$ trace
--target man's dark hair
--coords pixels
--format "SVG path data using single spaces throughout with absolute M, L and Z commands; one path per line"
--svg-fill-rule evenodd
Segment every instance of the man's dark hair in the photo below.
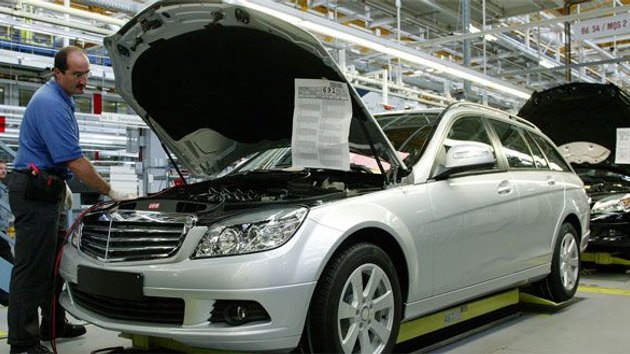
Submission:
M 55 54 L 54 61 L 54 68 L 59 69 L 63 74 L 68 69 L 68 65 L 67 60 L 68 55 L 73 52 L 77 52 L 85 54 L 84 50 L 78 47 L 74 46 L 66 46 L 61 49 Z

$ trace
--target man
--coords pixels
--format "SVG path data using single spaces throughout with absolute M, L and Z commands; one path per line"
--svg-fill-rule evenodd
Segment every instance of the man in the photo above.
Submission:
M 7 235 L 11 214 L 10 210 L 8 209 L 9 205 L 8 193 L 6 189 L 6 185 L 0 187 L 0 198 L 3 202 L 3 206 L 0 206 L 0 231 Z M 13 262 L 13 254 L 9 242 L 0 236 L 0 256 L 8 262 L 12 264 Z M 4 185 L 7 174 L 7 166 L 5 161 L 0 160 L 0 180 Z M 1 289 L 0 290 L 0 304 L 4 306 L 8 306 L 9 296 L 7 292 Z
M 115 200 L 126 199 L 125 195 L 115 190 L 99 175 L 90 161 L 85 158 L 79 144 L 79 128 L 74 114 L 75 106 L 72 96 L 83 93 L 87 83 L 90 68 L 88 58 L 80 48 L 70 46 L 63 48 L 55 54 L 53 71 L 54 77 L 34 94 L 25 111 L 20 129 L 18 153 L 14 162 L 14 172 L 9 185 L 10 206 L 15 218 L 16 241 L 14 250 L 15 262 L 11 276 L 10 291 L 10 305 L 8 309 L 8 323 L 9 327 L 8 342 L 11 346 L 11 353 L 50 353 L 49 349 L 40 344 L 40 339 L 52 339 L 51 328 L 55 326 L 56 337 L 75 337 L 86 333 L 85 327 L 68 323 L 62 308 L 56 303 L 56 319 L 51 318 L 51 302 L 54 278 L 53 274 L 59 217 L 65 194 L 65 187 L 54 189 L 53 197 L 55 201 L 41 200 L 41 194 L 33 193 L 33 177 L 46 175 L 48 186 L 55 186 L 60 179 L 68 179 L 72 174 L 91 187 Z M 38 307 L 42 307 L 42 323 L 39 327 Z

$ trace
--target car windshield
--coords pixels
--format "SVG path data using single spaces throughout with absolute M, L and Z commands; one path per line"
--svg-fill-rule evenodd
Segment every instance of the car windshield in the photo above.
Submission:
M 231 170 L 232 173 L 236 173 L 254 171 L 291 170 L 292 166 L 291 151 L 290 147 L 272 149 L 254 154 L 240 162 L 236 167 Z M 366 156 L 358 153 L 350 152 L 350 169 L 357 172 L 376 173 L 380 173 L 377 161 L 371 156 Z M 391 164 L 381 160 L 380 162 L 386 172 L 390 170 Z M 406 154 L 399 155 L 404 158 Z
M 389 114 L 375 117 L 396 150 L 400 158 L 409 166 L 415 164 L 421 157 L 437 125 L 439 113 L 435 112 L 427 113 L 423 112 Z M 279 147 L 256 153 L 238 162 L 235 167 L 230 168 L 230 172 L 235 173 L 254 171 L 279 170 L 291 169 L 292 164 L 290 147 Z M 352 171 L 371 173 L 381 173 L 376 159 L 372 156 L 366 155 L 361 151 L 353 150 L 351 145 L 350 160 L 350 167 Z M 381 158 L 380 162 L 385 172 L 389 171 L 391 164 Z

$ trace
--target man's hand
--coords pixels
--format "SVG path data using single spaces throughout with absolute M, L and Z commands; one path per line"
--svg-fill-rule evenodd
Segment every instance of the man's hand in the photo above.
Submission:
M 66 188 L 66 191 L 64 203 L 64 208 L 67 209 L 72 209 L 72 203 L 73 205 L 72 198 L 72 192 L 67 183 L 65 184 Z
M 128 200 L 137 197 L 131 194 L 120 191 L 114 189 L 110 189 L 110 191 L 106 194 L 112 199 L 117 201 Z

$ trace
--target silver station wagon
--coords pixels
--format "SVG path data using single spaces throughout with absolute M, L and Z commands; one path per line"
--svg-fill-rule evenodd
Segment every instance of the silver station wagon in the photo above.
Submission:
M 154 196 L 102 205 L 85 214 L 65 247 L 59 272 L 68 283 L 60 301 L 70 314 L 104 328 L 135 334 L 171 338 L 193 347 L 248 351 L 282 351 L 301 346 L 304 351 L 334 353 L 377 353 L 393 351 L 401 323 L 498 291 L 531 283 L 543 295 L 558 302 L 571 298 L 577 289 L 580 254 L 589 237 L 589 203 L 582 183 L 551 142 L 536 127 L 517 117 L 480 105 L 458 103 L 442 109 L 371 116 L 323 46 L 312 35 L 292 25 L 249 8 L 207 1 L 196 3 L 171 1 L 153 4 L 105 41 L 112 60 L 119 92 L 190 172 L 206 180 L 172 188 Z

